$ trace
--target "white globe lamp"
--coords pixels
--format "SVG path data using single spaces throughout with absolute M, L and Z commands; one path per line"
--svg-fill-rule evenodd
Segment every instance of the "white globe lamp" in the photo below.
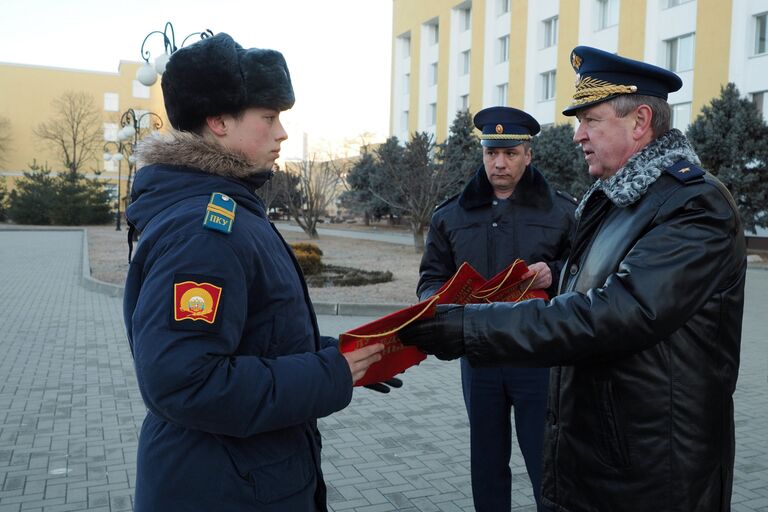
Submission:
M 146 62 L 137 72 L 137 80 L 142 84 L 146 86 L 150 86 L 154 84 L 157 80 L 158 76 L 154 67 L 150 64 Z

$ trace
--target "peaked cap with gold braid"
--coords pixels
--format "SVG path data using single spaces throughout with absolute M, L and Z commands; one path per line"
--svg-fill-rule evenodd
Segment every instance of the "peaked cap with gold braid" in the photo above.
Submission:
M 531 140 L 540 130 L 540 125 L 532 116 L 521 110 L 510 107 L 497 106 L 487 108 L 480 111 L 473 118 L 474 126 L 482 132 L 479 138 L 483 147 L 511 147 Z
M 570 116 L 575 115 L 578 110 L 609 100 L 621 94 L 634 94 L 652 96 L 668 99 L 668 93 L 680 90 L 683 81 L 675 73 L 657 66 L 619 56 L 602 50 L 586 46 L 578 46 L 571 52 L 571 64 L 577 74 L 575 91 L 571 105 L 563 111 L 563 115 Z

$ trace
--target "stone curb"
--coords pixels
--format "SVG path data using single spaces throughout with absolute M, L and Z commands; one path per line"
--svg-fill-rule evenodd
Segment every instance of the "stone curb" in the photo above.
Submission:
M 391 313 L 409 306 L 408 304 L 363 304 L 331 303 L 319 302 L 313 304 L 316 314 L 323 315 L 368 316 L 380 317 Z M 89 260 L 88 247 L 87 228 L 74 228 L 65 230 L 82 232 L 82 267 L 81 284 L 85 289 L 113 297 L 122 297 L 124 287 L 96 279 L 91 276 L 91 269 Z

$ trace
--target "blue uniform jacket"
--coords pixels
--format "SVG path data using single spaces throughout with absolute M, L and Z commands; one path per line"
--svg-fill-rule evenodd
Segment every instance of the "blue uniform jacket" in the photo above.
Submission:
M 467 262 L 488 280 L 519 257 L 529 263 L 542 261 L 548 264 L 552 273 L 553 284 L 547 292 L 554 295 L 563 261 L 570 248 L 570 237 L 575 225 L 574 215 L 575 200 L 571 197 L 551 189 L 541 173 L 532 165 L 527 167 L 504 211 L 494 213 L 493 205 L 495 200 L 492 187 L 482 164 L 461 193 L 438 206 L 432 218 L 421 263 L 417 294 L 422 301 L 430 296 L 455 273 L 462 262 Z
M 301 272 L 288 246 L 266 217 L 262 204 L 247 180 L 217 175 L 192 168 L 157 164 L 144 167 L 137 174 L 126 218 L 142 234 L 132 259 L 125 288 L 124 316 L 141 394 L 148 410 L 139 441 L 135 506 L 136 511 L 281 510 L 325 510 L 325 489 L 320 468 L 320 439 L 315 420 L 346 407 L 352 396 L 352 382 L 348 365 L 336 347 L 322 347 L 317 324 Z M 214 322 L 177 319 L 176 284 L 188 282 L 201 283 L 221 288 Z M 203 221 L 212 192 L 222 192 L 238 203 L 231 234 L 204 228 Z

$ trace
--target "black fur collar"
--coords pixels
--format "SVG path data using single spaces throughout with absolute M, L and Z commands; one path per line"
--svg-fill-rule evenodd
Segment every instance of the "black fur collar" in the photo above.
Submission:
M 517 203 L 546 209 L 551 206 L 550 188 L 543 176 L 533 165 L 528 165 L 512 196 Z M 492 186 L 488 179 L 483 165 L 481 165 L 474 176 L 467 184 L 461 193 L 458 201 L 460 206 L 467 210 L 490 205 L 494 197 Z

